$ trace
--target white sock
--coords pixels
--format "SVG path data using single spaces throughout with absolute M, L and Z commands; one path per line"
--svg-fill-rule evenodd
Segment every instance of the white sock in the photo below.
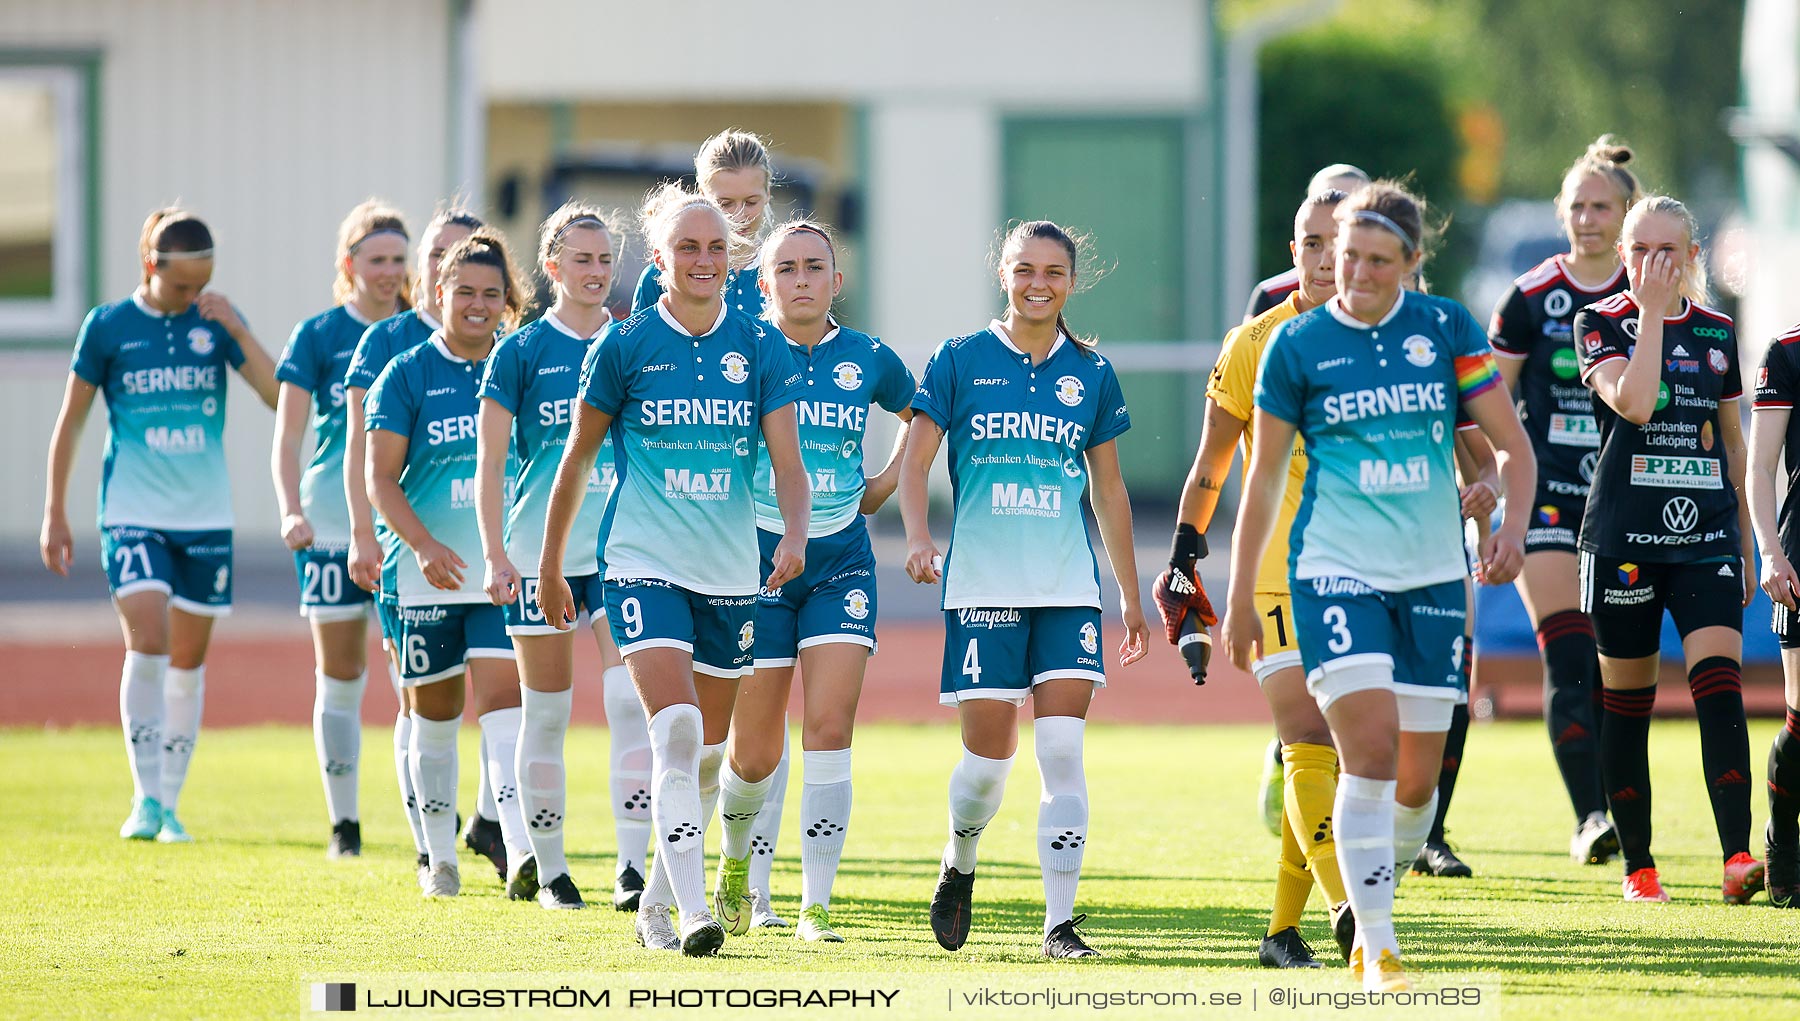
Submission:
M 1434 789 L 1426 805 L 1414 808 L 1396 802 L 1394 817 L 1394 840 L 1393 853 L 1395 861 L 1394 881 L 1396 886 L 1411 867 L 1429 836 L 1439 801 L 1439 792 Z
M 169 661 L 169 656 L 126 651 L 123 662 L 120 690 L 120 714 L 136 798 L 161 799 L 161 753 L 164 706 L 163 688 Z
M 536 856 L 540 883 L 568 873 L 564 845 L 563 828 L 566 805 L 566 777 L 564 761 L 564 741 L 572 710 L 572 690 L 545 693 L 522 687 L 523 723 L 517 746 L 517 773 L 522 806 L 532 852 Z
M 165 673 L 163 689 L 164 705 L 163 742 L 161 760 L 161 803 L 166 813 L 174 814 L 186 779 L 201 723 L 204 697 L 205 666 L 189 669 L 170 667 Z
M 1392 918 L 1394 883 L 1394 807 L 1395 781 L 1372 779 L 1341 773 L 1333 809 L 1333 824 L 1338 861 L 1348 898 L 1355 913 L 1358 943 L 1363 947 L 1366 983 L 1379 981 L 1379 970 L 1375 965 L 1384 949 L 1398 953 Z
M 789 730 L 784 716 L 783 729 L 783 748 L 780 760 L 770 779 L 770 785 L 757 820 L 751 831 L 751 860 L 749 874 L 749 887 L 768 895 L 770 891 L 771 877 L 788 789 L 790 754 Z
M 493 794 L 497 814 L 493 817 L 499 822 L 509 865 L 522 861 L 531 851 L 529 839 L 519 798 L 516 761 L 523 710 L 519 707 L 507 707 L 482 714 L 478 719 L 482 734 L 483 769 Z
M 413 728 L 413 718 L 403 706 L 396 716 L 393 734 L 393 747 L 395 764 L 404 813 L 413 837 L 416 854 L 423 855 L 427 853 L 424 832 L 415 792 L 410 763 L 410 753 Z
M 1046 901 L 1045 931 L 1072 918 L 1086 842 L 1089 813 L 1083 761 L 1084 719 L 1059 716 L 1036 719 L 1034 726 L 1036 755 L 1041 778 L 1041 792 L 1038 816 L 1038 848 Z
M 487 769 L 483 768 L 478 770 L 478 787 L 476 795 L 476 814 L 482 818 L 495 821 L 499 820 L 499 812 Z M 480 763 L 486 763 L 490 757 L 485 728 L 481 734 L 480 744 L 478 752 Z
M 361 739 L 360 711 L 367 680 L 366 672 L 353 679 L 332 678 L 317 670 L 313 716 L 315 745 L 324 785 L 328 815 L 333 824 L 347 820 L 358 820 L 358 767 Z
M 726 858 L 741 859 L 749 854 L 752 828 L 772 784 L 773 775 L 754 782 L 743 780 L 726 761 L 721 770 L 720 781 L 721 854 Z
M 603 672 L 603 704 L 608 726 L 611 758 L 610 781 L 618 858 L 614 875 L 622 874 L 626 867 L 635 868 L 643 877 L 651 832 L 650 788 L 652 756 L 644 706 L 631 681 L 628 668 L 618 665 Z
M 962 759 L 953 770 L 949 787 L 950 824 L 951 836 L 944 853 L 944 863 L 960 872 L 973 872 L 977 859 L 976 851 L 981 833 L 998 810 L 1003 799 L 1005 783 L 1014 759 L 992 759 L 977 755 L 965 748 Z
M 662 709 L 648 722 L 653 758 L 652 810 L 657 847 L 652 879 L 640 903 L 666 905 L 671 894 L 684 916 L 706 910 L 701 799 L 697 777 L 702 741 L 702 718 L 697 705 L 675 704 Z
M 440 721 L 413 715 L 409 764 L 430 865 L 456 864 L 457 839 L 455 809 L 458 780 L 458 756 L 457 741 L 460 719 Z
M 802 752 L 803 783 L 800 801 L 801 821 L 802 909 L 814 905 L 829 908 L 830 895 L 840 863 L 852 806 L 851 749 Z
M 698 760 L 697 781 L 701 802 L 702 833 L 710 829 L 721 793 L 720 780 L 726 753 L 726 744 L 721 742 L 717 744 L 702 744 Z

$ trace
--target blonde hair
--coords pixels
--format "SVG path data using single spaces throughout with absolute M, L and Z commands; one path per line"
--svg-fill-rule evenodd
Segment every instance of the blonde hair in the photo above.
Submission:
M 1635 174 L 1625 166 L 1635 158 L 1633 150 L 1610 134 L 1603 134 L 1587 147 L 1586 151 L 1578 157 L 1565 173 L 1555 203 L 1559 218 L 1566 218 L 1566 210 L 1576 188 L 1589 176 L 1599 176 L 1605 178 L 1619 190 L 1622 207 L 1629 209 L 1642 198 L 1641 184 Z
M 371 197 L 352 209 L 341 223 L 338 231 L 336 252 L 337 270 L 332 289 L 334 299 L 339 305 L 348 304 L 355 296 L 355 281 L 347 265 L 363 242 L 376 235 L 388 233 L 396 234 L 405 242 L 409 242 L 409 236 L 401 213 Z M 410 294 L 413 289 L 410 265 L 407 265 L 397 301 L 403 309 L 411 307 Z M 403 264 L 410 263 L 404 257 Z
M 152 266 L 160 267 L 168 256 L 180 253 L 189 258 L 210 258 L 214 247 L 213 238 L 209 229 L 199 218 L 177 205 L 154 210 L 147 218 L 140 232 L 139 249 L 143 283 L 149 283 Z
M 754 134 L 737 129 L 727 129 L 706 140 L 696 154 L 694 163 L 697 183 L 702 190 L 710 190 L 711 178 L 719 172 L 730 170 L 761 169 L 765 176 L 765 187 L 772 190 L 774 174 L 764 140 Z
M 1625 217 L 1621 230 L 1619 242 L 1621 248 L 1628 249 L 1637 228 L 1644 218 L 1651 215 L 1663 215 L 1676 218 L 1683 226 L 1683 257 L 1686 261 L 1682 273 L 1680 294 L 1692 303 L 1705 304 L 1709 301 L 1709 286 L 1705 267 L 1697 252 L 1690 258 L 1687 250 L 1698 243 L 1697 222 L 1689 209 L 1677 199 L 1664 195 L 1652 195 L 1644 197 L 1631 206 Z
M 509 330 L 516 328 L 530 307 L 530 299 L 521 283 L 519 272 L 507 249 L 503 236 L 495 229 L 484 226 L 477 228 L 449 248 L 439 262 L 438 271 L 439 286 L 449 279 L 455 270 L 465 265 L 487 266 L 499 270 L 503 282 L 505 311 L 501 319 L 502 329 Z
M 680 216 L 692 208 L 704 208 L 717 216 L 728 243 L 729 264 L 733 268 L 741 268 L 748 264 L 752 251 L 752 241 L 739 233 L 730 218 L 708 196 L 688 191 L 679 184 L 665 183 L 648 193 L 639 214 L 639 229 L 649 256 L 658 251 L 669 254 L 670 237 Z M 670 267 L 665 267 L 658 272 L 658 281 L 665 291 L 671 290 Z

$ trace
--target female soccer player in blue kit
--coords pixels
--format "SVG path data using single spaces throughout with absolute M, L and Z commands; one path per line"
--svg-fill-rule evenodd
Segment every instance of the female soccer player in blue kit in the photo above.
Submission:
M 1357 925 L 1352 965 L 1370 990 L 1408 989 L 1393 931 L 1392 904 L 1398 869 L 1414 859 L 1431 826 L 1445 736 L 1460 689 L 1466 599 L 1460 503 L 1452 461 L 1458 398 L 1496 447 L 1507 492 L 1531 492 L 1535 477 L 1530 447 L 1499 381 L 1485 337 L 1466 310 L 1449 300 L 1403 290 L 1402 282 L 1423 257 L 1423 214 L 1418 201 L 1392 184 L 1376 183 L 1358 190 L 1337 207 L 1336 298 L 1281 325 L 1265 352 L 1256 391 L 1255 444 L 1233 541 L 1231 581 L 1223 637 L 1234 664 L 1245 669 L 1259 657 L 1263 626 L 1254 601 L 1256 570 L 1272 533 L 1295 434 L 1305 440 L 1309 476 L 1289 542 L 1293 619 L 1309 687 L 1329 723 L 1343 765 L 1332 815 L 1340 866 Z M 1527 505 L 1515 500 L 1481 552 L 1485 582 L 1507 582 L 1519 571 Z
M 1042 782 L 1037 841 L 1046 901 L 1043 954 L 1055 958 L 1097 956 L 1076 929 L 1086 916 L 1073 913 L 1089 816 L 1082 752 L 1086 713 L 1095 691 L 1106 684 L 1098 571 L 1079 503 L 1092 478 L 1091 502 L 1120 592 L 1126 635 L 1118 648 L 1121 666 L 1143 658 L 1146 635 L 1132 544 L 1130 508 L 1114 442 L 1131 424 L 1113 367 L 1089 340 L 1072 333 L 1061 313 L 1077 282 L 1081 250 L 1071 234 L 1050 221 L 1028 221 L 1008 230 L 1000 249 L 999 276 L 1008 302 L 1004 316 L 979 333 L 943 342 L 928 364 L 913 399 L 914 416 L 898 487 L 909 547 L 907 573 L 917 583 L 943 582 L 946 631 L 940 702 L 957 708 L 964 752 L 950 779 L 950 834 L 930 912 L 932 932 L 945 949 L 958 950 L 968 937 L 977 844 L 998 808 L 1017 744 L 1017 712 L 1029 696 L 1033 704 L 1036 751 Z M 945 440 L 956 507 L 949 555 L 941 559 L 926 519 L 929 467 Z
M 214 269 L 214 242 L 208 226 L 187 211 L 169 207 L 150 214 L 139 239 L 142 282 L 129 298 L 92 309 L 82 325 L 49 451 L 40 554 L 47 569 L 66 577 L 75 551 L 64 502 L 82 428 L 97 394 L 105 394 L 109 426 L 99 500 L 102 558 L 127 647 L 121 681 L 121 714 L 134 790 L 133 805 L 120 837 L 170 843 L 191 841 L 176 812 L 201 722 L 205 657 L 214 621 L 231 609 L 232 523 L 224 450 L 226 365 L 237 370 L 266 404 L 275 406 L 277 389 L 272 362 L 225 296 L 205 290 Z
M 597 208 L 571 201 L 552 213 L 541 226 L 537 263 L 552 285 L 554 302 L 543 317 L 501 341 L 488 361 L 479 419 L 477 498 L 485 563 L 484 584 L 492 599 L 505 607 L 507 631 L 518 653 L 524 723 L 517 750 L 520 793 L 534 860 L 530 869 L 542 884 L 536 898 L 546 908 L 583 908 L 584 903 L 569 874 L 562 840 L 567 798 L 563 746 L 572 708 L 574 636 L 547 623 L 538 611 L 536 576 L 523 576 L 517 564 L 534 571 L 541 551 L 544 512 L 576 406 L 581 361 L 612 318 L 606 306 L 615 256 L 615 233 Z M 588 610 L 604 666 L 604 701 L 613 748 L 612 791 L 620 848 L 614 883 L 627 900 L 638 895 L 648 836 L 648 804 L 640 804 L 641 822 L 620 812 L 620 804 L 647 800 L 649 748 L 644 714 L 605 624 L 595 548 L 613 468 L 605 448 L 590 479 L 563 570 L 581 608 Z M 521 463 L 516 497 L 508 507 L 504 492 L 509 449 Z
M 479 379 L 499 327 L 516 321 L 526 300 L 502 238 L 483 227 L 454 244 L 440 262 L 437 294 L 444 325 L 425 343 L 399 354 L 381 371 L 366 400 L 366 471 L 370 500 L 400 544 L 386 569 L 397 597 L 402 684 L 411 689 L 413 716 L 409 761 L 430 863 L 421 880 L 426 897 L 457 896 L 461 885 L 455 851 L 456 736 L 464 706 L 466 672 L 484 740 L 483 767 L 495 792 L 499 821 L 513 871 L 507 884 L 511 894 L 536 878 L 520 874 L 529 849 L 516 794 L 515 757 L 521 717 L 515 652 L 505 638 L 503 612 L 489 600 L 469 562 L 480 548 L 474 490 Z
M 897 479 L 897 457 L 865 483 L 865 434 L 870 408 L 878 405 L 902 418 L 896 455 L 907 430 L 915 381 L 898 354 L 868 335 L 840 325 L 829 312 L 842 283 L 834 244 L 824 226 L 797 219 L 778 226 L 762 247 L 760 281 L 768 302 L 766 317 L 792 353 L 804 377 L 804 397 L 796 404 L 802 455 L 813 492 L 805 575 L 759 597 L 753 678 L 741 690 L 733 715 L 729 759 L 721 775 L 721 858 L 715 904 L 719 920 L 736 932 L 747 931 L 753 920 L 748 874 L 752 836 L 786 743 L 786 710 L 797 659 L 804 689 L 802 821 L 802 906 L 796 936 L 810 942 L 842 942 L 829 924 L 829 897 L 845 841 L 851 805 L 851 737 L 867 661 L 876 644 L 877 595 L 873 553 L 863 515 L 874 512 L 893 492 Z M 766 450 L 759 450 L 755 497 L 763 575 L 771 574 L 783 527 Z
M 650 881 L 641 898 L 635 931 L 646 947 L 698 956 L 717 953 L 726 933 L 706 908 L 702 828 L 712 813 L 738 679 L 751 673 L 758 571 L 753 483 L 759 434 L 767 445 L 784 532 L 765 586 L 777 590 L 804 570 L 810 498 L 792 404 L 802 396 L 801 375 L 781 338 L 721 300 L 734 242 L 727 217 L 713 202 L 669 184 L 651 195 L 643 211 L 643 234 L 666 291 L 654 305 L 609 328 L 585 358 L 578 411 L 547 509 L 538 573 L 540 610 L 558 628 L 572 627 L 579 609 L 562 566 L 603 438 L 612 431 L 616 480 L 601 526 L 598 554 L 608 621 L 649 717 L 653 765 L 650 797 L 658 847 Z M 668 917 L 671 896 L 680 908 L 681 934 L 677 936 Z
M 371 594 L 348 580 L 349 515 L 342 480 L 345 445 L 345 368 L 367 327 L 406 308 L 408 235 L 401 214 L 372 199 L 355 207 L 339 226 L 333 296 L 338 305 L 297 325 L 276 367 L 281 387 L 271 459 L 283 540 L 294 553 L 301 593 L 300 613 L 309 620 L 315 652 L 314 738 L 332 830 L 326 853 L 332 859 L 360 856 L 361 840 L 358 792 L 362 701 L 367 679 L 366 626 Z M 312 457 L 302 474 L 299 454 L 309 422 L 317 435 Z
M 450 247 L 484 224 L 474 214 L 452 203 L 441 205 L 418 240 L 416 273 L 417 287 L 411 308 L 369 326 L 356 346 L 345 374 L 346 428 L 344 475 L 351 527 L 351 539 L 347 565 L 352 583 L 376 594 L 377 615 L 401 707 L 396 719 L 393 748 L 403 806 L 412 833 L 421 877 L 429 869 L 429 861 L 409 764 L 412 727 L 412 690 L 402 684 L 397 603 L 391 568 L 399 552 L 399 542 L 372 512 L 365 486 L 366 432 L 364 426 L 365 397 L 380 372 L 397 355 L 427 341 L 441 327 L 437 288 L 439 262 Z M 507 876 L 506 853 L 486 768 L 479 770 L 476 808 L 463 837 L 468 847 L 489 858 L 502 880 Z

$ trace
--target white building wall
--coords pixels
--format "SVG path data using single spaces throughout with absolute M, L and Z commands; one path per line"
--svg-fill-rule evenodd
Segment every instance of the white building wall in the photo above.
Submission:
M 449 179 L 447 83 L 450 6 L 445 0 L 307 0 L 295 3 L 236 0 L 18 0 L 0 4 L 0 47 L 12 51 L 55 49 L 99 52 L 99 210 L 101 301 L 123 297 L 137 284 L 136 239 L 150 209 L 178 199 L 209 222 L 219 250 L 214 286 L 238 304 L 273 357 L 296 322 L 329 306 L 336 226 L 346 211 L 367 196 L 380 194 L 421 224 Z M 0 348 L 0 424 L 9 439 L 0 450 L 0 532 L 10 554 L 35 541 L 41 518 L 45 452 L 67 373 L 68 349 L 24 353 Z M 279 549 L 268 465 L 272 418 L 246 387 L 232 388 L 228 445 L 240 550 Z M 93 505 L 106 417 L 98 411 L 89 421 L 68 504 L 84 571 L 97 557 Z

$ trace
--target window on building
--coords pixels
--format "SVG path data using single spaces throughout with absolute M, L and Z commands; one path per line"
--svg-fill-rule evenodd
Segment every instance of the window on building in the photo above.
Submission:
M 78 63 L 0 64 L 0 137 L 7 141 L 0 149 L 0 345 L 65 340 L 75 332 L 92 298 L 89 246 L 92 193 L 88 140 L 92 101 L 88 68 Z

